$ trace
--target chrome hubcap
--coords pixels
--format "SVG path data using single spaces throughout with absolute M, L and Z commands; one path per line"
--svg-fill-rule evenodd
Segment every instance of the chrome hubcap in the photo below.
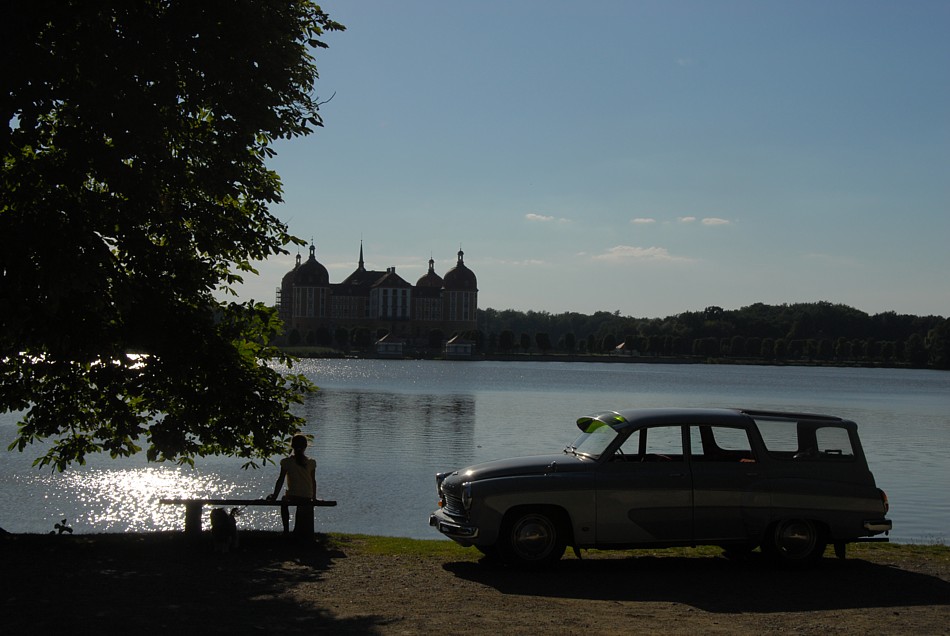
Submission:
M 512 530 L 512 544 L 522 558 L 529 560 L 541 559 L 550 552 L 554 543 L 555 531 L 550 521 L 545 517 L 538 515 L 529 515 L 519 520 Z

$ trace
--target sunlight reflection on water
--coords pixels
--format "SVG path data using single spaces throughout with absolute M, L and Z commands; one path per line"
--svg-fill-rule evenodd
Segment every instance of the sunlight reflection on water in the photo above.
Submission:
M 186 497 L 198 492 L 216 492 L 226 497 L 233 489 L 233 485 L 213 475 L 197 476 L 173 470 L 155 468 L 143 468 L 118 471 L 98 470 L 82 473 L 68 473 L 65 477 L 65 487 L 79 508 L 84 511 L 76 521 L 109 531 L 119 529 L 131 531 L 140 531 L 153 529 L 166 530 L 181 526 L 182 510 L 171 506 L 158 505 L 158 492 L 167 497 Z

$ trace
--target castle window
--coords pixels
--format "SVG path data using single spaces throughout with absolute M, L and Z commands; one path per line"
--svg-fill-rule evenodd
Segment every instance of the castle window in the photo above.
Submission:
M 312 287 L 295 287 L 294 292 L 293 317 L 315 317 L 315 295 L 316 289 Z

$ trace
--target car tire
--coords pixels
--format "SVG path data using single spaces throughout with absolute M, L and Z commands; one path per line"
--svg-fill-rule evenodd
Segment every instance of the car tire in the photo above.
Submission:
M 784 519 L 772 525 L 762 547 L 765 552 L 775 560 L 783 564 L 792 565 L 811 563 L 821 557 L 824 552 L 826 544 L 819 529 L 814 522 L 804 519 Z
M 526 510 L 513 513 L 507 517 L 503 527 L 500 546 L 507 562 L 523 566 L 544 566 L 558 561 L 564 553 L 566 546 L 565 535 L 554 516 L 545 511 L 537 510 Z

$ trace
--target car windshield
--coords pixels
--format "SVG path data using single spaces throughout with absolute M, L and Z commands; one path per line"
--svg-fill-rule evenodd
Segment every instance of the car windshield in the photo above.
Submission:
M 600 456 L 616 437 L 616 432 L 605 419 L 612 421 L 619 416 L 612 413 L 578 419 L 577 423 L 582 432 L 572 445 L 568 446 L 564 451 L 595 459 Z

